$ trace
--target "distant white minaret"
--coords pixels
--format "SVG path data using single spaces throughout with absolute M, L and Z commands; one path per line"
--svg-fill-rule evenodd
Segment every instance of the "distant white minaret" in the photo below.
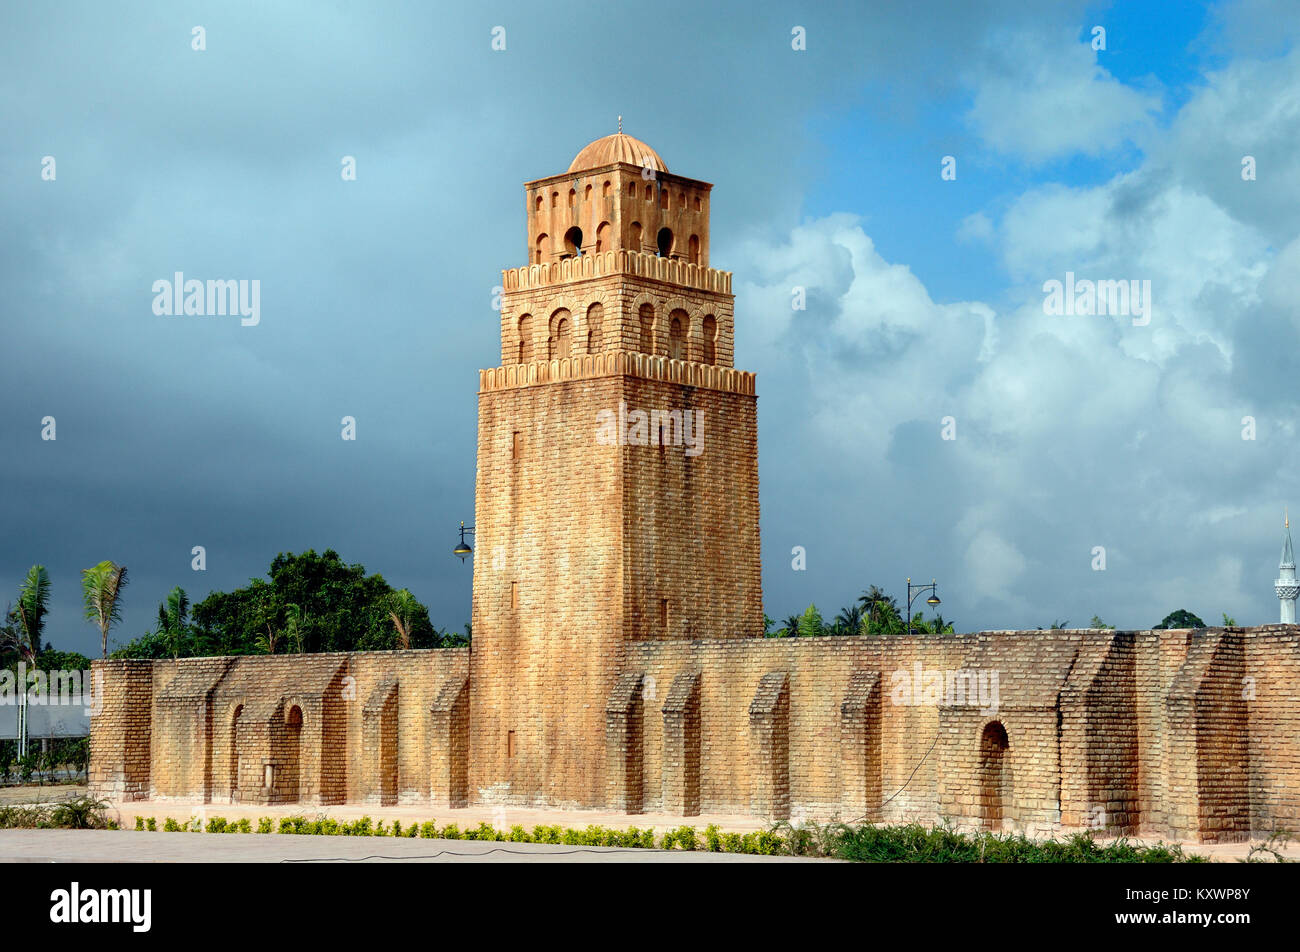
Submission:
M 1296 567 L 1289 527 L 1289 515 L 1284 517 L 1285 527 L 1285 538 L 1279 568 L 1279 576 L 1275 583 L 1275 591 L 1281 606 L 1281 622 L 1285 624 L 1296 624 L 1296 607 L 1297 597 L 1300 593 L 1300 581 L 1297 580 Z

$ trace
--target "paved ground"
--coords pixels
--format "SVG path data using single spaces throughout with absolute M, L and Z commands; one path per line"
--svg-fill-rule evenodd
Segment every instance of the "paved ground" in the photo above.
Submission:
M 484 862 L 685 863 L 829 862 L 787 857 L 766 857 L 700 852 L 623 849 L 478 841 L 241 834 L 198 834 L 120 831 L 28 830 L 0 830 L 0 862 Z
M 0 806 L 23 803 L 40 802 L 52 802 L 84 796 L 88 789 L 83 785 L 57 785 L 40 785 L 0 787 Z
M 322 808 L 303 805 L 245 807 L 226 804 L 204 804 L 191 801 L 141 801 L 112 804 L 108 812 L 127 831 L 133 831 L 136 816 L 155 819 L 159 827 L 168 816 L 182 823 L 195 816 L 205 821 L 213 817 L 256 820 L 264 816 L 328 816 L 343 822 L 369 815 L 377 822 L 399 820 L 405 826 L 432 820 L 443 826 L 451 822 L 466 830 L 485 822 L 504 831 L 517 824 L 531 830 L 536 824 L 578 828 L 594 825 L 613 828 L 652 827 L 659 833 L 687 824 L 699 831 L 711 823 L 728 832 L 748 832 L 767 828 L 766 822 L 750 815 L 715 814 L 687 818 L 657 813 L 631 815 L 601 811 L 509 808 L 482 806 L 459 809 L 436 809 L 426 805 L 382 806 L 350 804 Z M 85 786 L 0 787 L 0 804 L 44 802 L 84 795 Z M 1219 861 L 1236 861 L 1247 856 L 1257 842 L 1214 844 L 1182 842 L 1183 850 Z M 1287 858 L 1300 861 L 1300 838 L 1281 848 Z M 460 851 L 489 846 L 471 841 L 445 841 L 455 844 Z M 403 844 L 402 840 L 378 838 L 352 842 L 391 844 Z M 297 840 L 310 839 L 331 843 L 351 838 L 323 837 L 293 837 Z M 633 854 L 633 861 L 648 861 L 644 851 L 613 851 Z M 405 842 L 404 849 L 419 843 L 430 844 L 444 841 L 418 840 Z M 232 856 L 229 860 L 264 859 L 260 856 Z M 0 861 L 11 858 L 0 841 Z M 156 834 L 187 840 L 188 834 Z M 246 840 L 250 835 L 230 834 L 233 839 Z M 546 851 L 565 848 L 535 846 Z M 204 860 L 223 861 L 215 855 Z M 266 856 L 267 861 L 284 857 Z M 0 838 L 10 835 L 0 830 Z M 32 831 L 45 836 L 47 831 Z M 1133 840 L 1151 843 L 1155 840 Z

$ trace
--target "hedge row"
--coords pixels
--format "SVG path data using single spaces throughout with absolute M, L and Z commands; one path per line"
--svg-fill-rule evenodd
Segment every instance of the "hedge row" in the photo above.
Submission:
M 381 819 L 377 824 L 369 815 L 347 823 L 330 818 L 309 819 L 303 816 L 290 816 L 276 821 L 268 817 L 259 818 L 255 832 L 262 834 L 368 836 L 487 841 L 670 850 L 694 850 L 761 855 L 773 855 L 786 851 L 787 840 L 774 831 L 730 833 L 720 831 L 716 825 L 710 825 L 699 834 L 694 827 L 684 826 L 656 835 L 653 829 L 615 829 L 592 825 L 581 829 L 539 825 L 528 830 L 518 824 L 502 832 L 485 822 L 474 828 L 460 829 L 456 823 L 440 827 L 433 821 L 404 825 L 395 819 L 390 827 Z M 250 833 L 255 831 L 250 819 L 230 820 L 214 816 L 205 823 L 196 817 L 181 823 L 169 817 L 163 820 L 162 830 L 166 832 Z M 157 819 L 136 816 L 135 830 L 158 830 Z

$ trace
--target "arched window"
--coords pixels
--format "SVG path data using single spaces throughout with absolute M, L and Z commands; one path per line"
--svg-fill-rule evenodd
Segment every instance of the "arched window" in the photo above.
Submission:
M 519 317 L 517 335 L 517 361 L 520 365 L 532 361 L 532 342 L 531 315 L 525 314 Z
M 558 199 L 559 195 L 558 191 L 552 193 L 551 200 L 551 208 L 558 208 Z
M 638 252 L 642 252 L 642 227 L 641 223 L 633 221 L 630 226 L 629 233 L 628 250 Z
M 644 192 L 644 197 L 645 201 L 651 201 L 653 197 L 652 185 L 646 184 Z
M 695 212 L 700 212 L 702 209 L 702 202 L 700 196 L 695 196 L 693 205 Z
M 603 321 L 603 306 L 599 301 L 590 305 L 587 311 L 587 353 L 596 353 L 603 349 L 602 327 Z
M 590 201 L 592 192 L 592 187 L 589 183 L 585 188 L 584 193 L 584 201 Z
M 576 190 L 571 188 L 568 194 L 568 207 L 573 208 L 576 204 Z
M 535 207 L 536 211 L 541 211 L 543 207 L 543 196 L 539 193 L 536 198 Z
M 669 193 L 668 189 L 664 188 L 660 190 L 659 202 L 661 209 L 665 210 L 669 209 Z
M 704 317 L 702 324 L 703 348 L 702 358 L 704 363 L 713 364 L 717 362 L 717 322 L 714 315 L 710 314 Z
M 627 182 L 627 193 L 628 197 L 635 198 L 636 196 L 636 182 Z
M 536 243 L 536 256 L 535 263 L 544 263 L 546 257 L 549 253 L 549 236 L 543 233 L 538 236 Z
M 602 197 L 606 197 L 610 195 L 612 186 L 610 181 L 604 181 L 602 189 Z
M 597 229 L 595 251 L 600 252 L 610 250 L 609 244 L 611 229 L 609 222 L 601 222 Z
M 686 197 L 684 192 L 679 192 L 678 199 L 678 203 L 677 207 L 684 210 L 686 207 Z
M 572 348 L 572 327 L 571 314 L 567 309 L 561 308 L 554 312 L 551 319 L 550 359 L 560 359 L 570 356 Z
M 575 226 L 568 229 L 564 237 L 564 245 L 566 255 L 574 256 L 582 253 L 583 234 L 580 228 Z
M 647 302 L 642 304 L 639 309 L 640 337 L 640 350 L 645 353 L 654 354 L 655 313 L 653 305 Z
M 669 228 L 665 227 L 659 230 L 657 238 L 658 253 L 662 257 L 667 257 L 671 254 L 673 247 L 673 233 Z
M 693 264 L 700 264 L 700 241 L 698 235 L 691 235 L 688 242 L 688 260 Z
M 688 359 L 686 348 L 686 330 L 689 320 L 687 312 L 680 309 L 676 309 L 671 312 L 669 320 L 669 355 L 671 359 L 680 360 Z

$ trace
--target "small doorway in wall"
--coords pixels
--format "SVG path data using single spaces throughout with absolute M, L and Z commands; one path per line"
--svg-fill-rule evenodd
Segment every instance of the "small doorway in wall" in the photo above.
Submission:
M 302 709 L 297 705 L 293 705 L 285 716 L 285 732 L 283 754 L 283 802 L 298 802 L 300 794 L 300 755 L 303 720 Z
M 1004 817 L 1004 795 L 1006 787 L 1006 761 L 1009 742 L 1005 728 L 999 721 L 993 721 L 984 726 L 981 736 L 979 752 L 979 793 L 978 804 L 980 825 L 984 830 L 997 831 L 1002 829 Z
M 232 716 L 230 727 L 229 759 L 228 764 L 230 795 L 230 801 L 234 803 L 239 801 L 239 781 L 240 765 L 239 742 L 239 723 L 243 710 L 243 705 L 239 704 L 235 709 Z

